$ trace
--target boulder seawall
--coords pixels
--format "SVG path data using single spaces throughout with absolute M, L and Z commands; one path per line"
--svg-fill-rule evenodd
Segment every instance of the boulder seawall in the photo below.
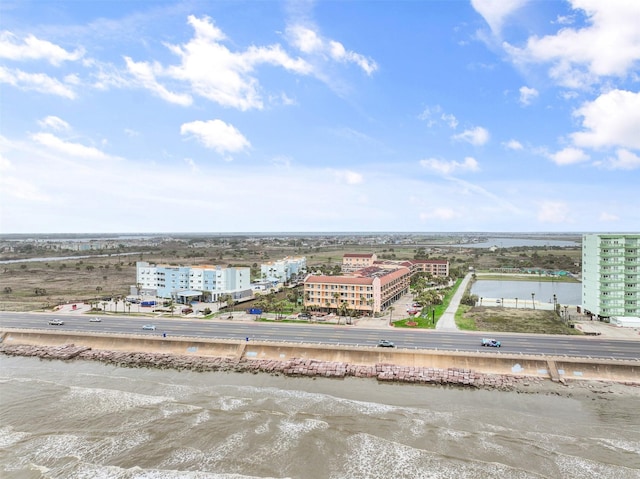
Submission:
M 179 355 L 164 353 L 95 350 L 89 347 L 70 344 L 59 346 L 15 345 L 0 344 L 0 353 L 9 356 L 34 357 L 51 360 L 89 360 L 122 367 L 171 369 L 204 372 L 234 372 L 279 374 L 288 376 L 307 377 L 342 378 L 350 377 L 375 379 L 379 381 L 418 384 L 433 384 L 481 388 L 516 389 L 520 386 L 543 381 L 540 377 L 487 374 L 480 373 L 470 369 L 448 368 L 429 368 L 400 366 L 389 364 L 362 365 L 297 358 L 278 360 L 232 359 L 228 358 Z

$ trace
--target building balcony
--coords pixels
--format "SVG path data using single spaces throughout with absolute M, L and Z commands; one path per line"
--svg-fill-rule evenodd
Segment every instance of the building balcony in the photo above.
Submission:
M 611 251 L 605 252 L 601 251 L 599 255 L 601 259 L 602 258 L 613 258 L 617 257 L 624 256 L 624 250 L 617 250 L 615 251 Z
M 611 292 L 622 291 L 626 289 L 624 285 L 624 283 L 619 283 L 617 284 L 611 284 L 608 286 L 603 286 L 600 288 L 600 292 Z

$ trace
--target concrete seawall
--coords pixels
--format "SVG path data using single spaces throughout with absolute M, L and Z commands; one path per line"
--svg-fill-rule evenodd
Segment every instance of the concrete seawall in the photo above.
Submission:
M 552 357 L 491 352 L 476 353 L 349 346 L 323 346 L 315 344 L 266 342 L 195 338 L 127 335 L 75 332 L 22 330 L 12 329 L 0 333 L 1 346 L 36 346 L 59 347 L 71 344 L 97 350 L 215 358 L 233 362 L 282 362 L 294 360 L 344 364 L 354 366 L 376 367 L 382 365 L 390 365 L 413 370 L 437 369 L 442 370 L 452 369 L 469 371 L 491 375 L 522 376 L 563 382 L 567 380 L 584 380 L 613 381 L 628 384 L 640 384 L 640 361 L 628 360 L 577 358 L 562 356 Z

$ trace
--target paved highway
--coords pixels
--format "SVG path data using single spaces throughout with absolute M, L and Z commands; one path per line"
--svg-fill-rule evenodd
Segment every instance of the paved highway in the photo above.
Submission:
M 3 312 L 0 316 L 0 329 L 13 328 L 75 331 L 146 335 L 161 335 L 165 332 L 170 336 L 180 336 L 245 340 L 248 336 L 249 340 L 345 345 L 375 346 L 380 339 L 391 340 L 400 348 L 434 350 L 513 353 L 545 355 L 565 355 L 575 357 L 630 359 L 640 360 L 640 340 L 603 339 L 596 337 L 546 335 L 533 335 L 509 333 L 491 333 L 491 337 L 501 340 L 503 345 L 500 349 L 480 347 L 480 338 L 490 335 L 486 333 L 447 332 L 401 329 L 382 330 L 342 325 L 319 324 L 307 325 L 237 321 L 187 320 L 177 318 L 139 318 L 123 316 L 103 317 L 101 322 L 89 322 L 90 317 L 65 315 Z M 48 325 L 49 319 L 61 319 L 65 323 L 61 326 Z M 158 328 L 154 331 L 141 330 L 144 324 L 153 324 Z

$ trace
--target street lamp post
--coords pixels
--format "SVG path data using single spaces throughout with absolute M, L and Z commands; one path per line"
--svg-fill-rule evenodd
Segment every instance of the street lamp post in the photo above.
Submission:
M 532 306 L 535 311 L 535 302 L 534 297 L 535 299 L 535 293 L 532 292 L 531 294 L 532 298 Z
M 553 294 L 553 299 L 554 315 L 557 314 L 557 295 L 555 294 Z

